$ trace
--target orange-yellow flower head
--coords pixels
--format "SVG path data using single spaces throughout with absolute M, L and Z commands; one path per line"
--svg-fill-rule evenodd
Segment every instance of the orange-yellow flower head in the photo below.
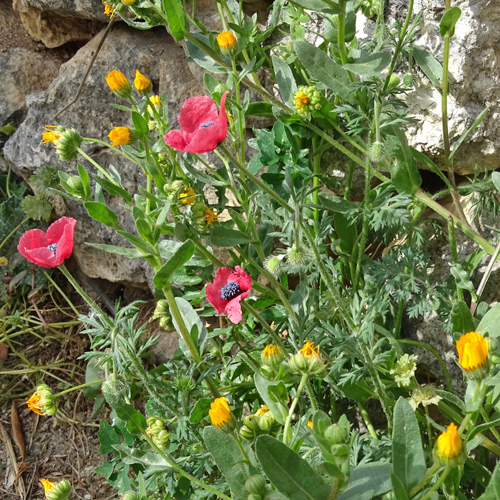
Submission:
M 208 207 L 207 207 L 204 212 L 204 219 L 207 225 L 207 226 L 213 223 L 218 221 L 218 215 L 216 211 Z
M 181 203 L 191 205 L 195 203 L 196 199 L 196 194 L 193 188 L 185 186 L 185 191 L 179 194 L 179 198 L 181 202 Z
M 234 427 L 234 420 L 229 406 L 225 397 L 221 397 L 216 399 L 215 399 L 210 408 L 209 413 L 210 418 L 213 426 L 222 430 L 227 431 L 231 431 Z
M 151 103 L 156 106 L 161 106 L 162 104 L 162 102 L 159 96 L 157 95 L 152 95 L 150 99 Z
M 114 147 L 130 144 L 132 140 L 132 134 L 130 129 L 126 127 L 115 127 L 108 135 L 109 140 L 111 140 Z
M 51 126 L 47 125 L 43 128 L 45 128 L 46 132 L 42 132 L 42 135 L 43 143 L 48 143 L 50 142 L 56 144 L 60 137 L 60 134 L 57 126 Z M 56 129 L 54 130 L 50 130 L 51 128 Z
M 104 9 L 104 14 L 111 18 L 112 18 L 114 14 L 113 9 L 114 8 L 103 0 L 102 2 L 104 6 L 105 10 Z
M 487 341 L 479 332 L 470 332 L 460 337 L 456 344 L 460 364 L 467 376 L 472 379 L 479 380 L 487 376 L 489 370 L 488 355 L 489 346 Z
M 105 79 L 108 85 L 113 92 L 120 97 L 128 98 L 131 94 L 131 86 L 124 74 L 116 70 L 112 70 Z
M 151 82 L 147 77 L 143 75 L 137 70 L 136 69 L 136 73 L 134 81 L 134 85 L 136 89 L 139 93 L 149 93 L 149 91 L 151 87 Z
M 28 400 L 26 403 L 30 410 L 40 415 L 43 415 L 40 404 L 40 396 L 36 391 Z
M 306 424 L 308 428 L 309 427 L 311 429 L 313 429 L 313 424 L 312 420 L 308 420 Z
M 230 56 L 234 54 L 237 43 L 237 41 L 234 35 L 231 31 L 225 31 L 217 35 L 217 42 L 222 51 L 224 55 Z
M 446 431 L 439 436 L 434 447 L 434 459 L 441 465 L 451 467 L 459 465 L 465 460 L 465 455 L 463 443 L 458 433 L 457 427 L 454 423 L 450 423 Z
M 319 355 L 319 345 L 315 350 L 314 342 L 308 341 L 304 343 L 304 344 L 302 349 L 295 355 L 290 358 L 289 365 L 290 370 L 294 373 L 313 376 L 317 378 L 322 378 L 326 373 L 326 369 Z
M 34 394 L 30 397 L 26 403 L 30 410 L 40 415 L 54 415 L 57 409 L 53 401 L 53 397 L 52 393 L 50 389 L 47 385 L 43 384 L 38 386 Z
M 68 500 L 68 496 L 71 489 L 71 485 L 69 481 L 65 480 L 60 481 L 56 483 L 51 482 L 47 479 L 41 479 L 40 481 L 44 487 L 45 493 L 45 498 L 48 500 Z
M 264 366 L 271 368 L 278 368 L 284 360 L 284 354 L 279 347 L 272 344 L 268 344 L 263 350 L 261 356 L 261 360 Z

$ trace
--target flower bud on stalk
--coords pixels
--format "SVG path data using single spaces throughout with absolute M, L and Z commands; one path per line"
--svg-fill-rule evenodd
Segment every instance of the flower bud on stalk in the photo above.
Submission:
M 136 73 L 134 81 L 134 86 L 139 94 L 144 95 L 142 96 L 147 96 L 151 90 L 152 86 L 151 82 L 147 77 L 143 75 L 137 70 L 136 69 Z
M 461 465 L 465 462 L 466 454 L 465 448 L 461 439 L 458 433 L 457 427 L 454 423 L 450 423 L 446 431 L 439 436 L 434 447 L 433 454 L 435 462 L 439 465 L 449 467 L 457 467 Z
M 471 380 L 482 380 L 488 376 L 490 367 L 488 356 L 489 347 L 488 342 L 479 332 L 470 332 L 460 337 L 456 344 L 459 358 L 459 362 L 465 375 Z
M 153 314 L 151 318 L 151 322 L 159 318 L 159 323 L 162 328 L 166 330 L 169 330 L 173 328 L 172 316 L 171 315 L 170 308 L 166 299 L 160 299 L 157 304 Z
M 228 433 L 233 431 L 235 427 L 236 423 L 225 397 L 221 397 L 214 400 L 214 401 L 211 405 L 209 412 L 209 415 L 213 426 L 219 429 L 224 432 Z
M 401 80 L 399 76 L 395 74 L 391 74 L 390 78 L 389 79 L 388 85 L 387 87 L 389 90 L 396 87 L 400 84 Z
M 108 135 L 109 140 L 112 142 L 112 146 L 116 147 L 130 144 L 136 141 L 138 137 L 136 131 L 132 130 L 127 127 L 115 127 Z
M 312 377 L 321 378 L 326 375 L 326 368 L 319 356 L 319 345 L 315 351 L 314 342 L 306 342 L 300 352 L 290 358 L 289 362 L 290 372 L 298 374 L 306 374 Z
M 295 92 L 293 97 L 296 104 L 295 108 L 299 114 L 305 114 L 321 109 L 320 100 L 321 96 L 318 90 L 313 86 L 299 86 L 297 92 Z
M 230 57 L 234 56 L 236 52 L 237 45 L 237 41 L 234 35 L 231 31 L 225 31 L 217 35 L 217 42 L 220 48 L 223 55 Z
M 378 163 L 382 161 L 385 155 L 385 148 L 383 143 L 378 141 L 375 141 L 371 146 L 369 152 L 370 159 L 375 163 Z
M 106 78 L 106 82 L 110 88 L 118 97 L 125 98 L 130 98 L 132 90 L 131 86 L 124 74 L 116 70 L 112 70 Z
M 61 482 L 54 483 L 46 479 L 41 479 L 42 484 L 45 490 L 45 498 L 48 500 L 68 500 L 68 496 L 70 492 L 71 488 L 71 483 L 66 480 L 59 481 Z
M 306 261 L 307 257 L 307 252 L 301 247 L 294 244 L 291 248 L 288 248 L 287 253 L 288 262 L 293 266 L 297 267 L 301 267 Z
M 267 487 L 266 480 L 263 476 L 259 474 L 255 474 L 247 479 L 245 483 L 245 489 L 250 493 L 256 495 L 262 495 L 266 493 Z
M 121 496 L 120 500 L 141 500 L 141 498 L 139 494 L 131 490 L 126 492 Z
M 37 387 L 36 391 L 28 400 L 26 404 L 32 411 L 40 415 L 51 416 L 56 413 L 57 409 L 53 401 L 53 396 L 52 392 L 47 384 L 42 384 Z
M 56 144 L 56 151 L 60 159 L 64 161 L 68 161 L 75 160 L 78 154 L 78 150 L 82 143 L 83 139 L 77 131 L 73 129 L 67 129 L 62 132 Z
M 271 273 L 275 277 L 279 275 L 281 271 L 282 266 L 282 262 L 285 256 L 283 255 L 272 255 L 268 257 L 265 259 L 264 264 L 265 269 Z
M 263 365 L 267 367 L 275 369 L 279 368 L 285 357 L 284 353 L 283 353 L 279 347 L 272 344 L 268 344 L 264 349 L 261 355 L 261 360 Z

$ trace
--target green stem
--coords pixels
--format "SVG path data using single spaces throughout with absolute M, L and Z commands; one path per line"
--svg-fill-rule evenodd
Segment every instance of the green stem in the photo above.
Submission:
M 313 412 L 315 412 L 319 409 L 318 404 L 316 400 L 316 398 L 312 389 L 309 382 L 308 381 L 305 385 L 306 392 L 307 392 L 310 399 L 311 405 Z
M 427 500 L 431 498 L 431 496 L 432 492 L 436 492 L 440 487 L 443 483 L 448 475 L 451 471 L 451 467 L 447 467 L 443 472 L 438 480 L 428 493 L 427 493 L 419 500 Z
M 458 429 L 458 435 L 462 434 L 462 432 L 466 431 L 466 428 L 473 415 L 473 413 L 468 413 L 462 421 Z M 474 403 L 480 394 L 481 382 L 477 382 L 472 401 Z
M 316 188 L 313 194 L 313 202 L 315 205 L 319 205 L 319 187 L 320 183 L 319 176 L 321 173 L 321 166 L 322 150 L 318 151 L 319 147 L 318 143 L 319 139 L 317 136 L 313 136 L 312 145 L 313 143 L 313 170 L 314 176 L 312 182 L 313 188 Z M 318 207 L 313 209 L 314 217 L 314 224 L 317 233 L 319 229 L 319 211 Z
M 233 74 L 235 82 L 235 89 L 237 105 L 238 120 L 240 141 L 240 150 L 239 154 L 240 158 L 240 161 L 243 165 L 245 162 L 245 153 L 244 130 L 243 115 L 241 107 L 240 82 L 239 81 L 238 72 L 236 66 L 236 62 L 234 56 L 231 59 L 232 62 Z M 242 179 L 244 182 L 244 177 Z
M 242 301 L 241 304 L 242 308 L 248 311 L 262 326 L 269 334 L 273 340 L 273 341 L 285 354 L 287 351 L 281 339 L 262 316 L 246 301 Z
M 78 317 L 80 313 L 74 305 L 62 290 L 51 277 L 47 272 L 43 272 L 47 278 L 61 295 L 66 301 L 68 304 Z
M 491 421 L 488 415 L 483 407 L 481 406 L 479 409 L 480 412 L 483 418 L 486 423 L 490 423 Z M 490 427 L 490 429 L 489 429 L 498 441 L 499 443 L 500 441 L 500 435 L 496 429 L 495 427 Z
M 368 413 L 365 408 L 363 403 L 361 401 L 357 401 L 356 403 L 357 405 L 364 422 L 372 438 L 376 440 L 379 440 Z
M 343 64 L 348 64 L 348 57 L 345 42 L 345 22 L 346 14 L 345 16 L 346 8 L 346 0 L 339 0 L 339 7 L 342 12 L 338 16 L 338 26 L 337 30 L 338 36 L 338 47 L 341 59 Z M 352 83 L 356 80 L 354 76 L 350 71 L 346 71 Z
M 202 364 L 202 360 L 197 348 L 192 339 L 189 331 L 188 331 L 175 299 L 170 283 L 167 283 L 162 289 L 178 328 L 179 332 L 188 348 L 194 361 L 202 372 L 205 368 Z M 220 394 L 211 378 L 207 377 L 204 380 L 214 398 L 219 398 Z
M 63 263 L 58 267 L 59 269 L 79 294 L 89 306 L 92 309 L 100 316 L 103 321 L 113 328 L 115 326 L 113 322 L 108 315 L 103 312 L 101 308 L 97 305 L 83 289 L 69 272 Z
M 287 444 L 291 441 L 292 435 L 291 428 L 290 430 L 292 416 L 297 405 L 302 391 L 304 387 L 307 382 L 308 376 L 307 374 L 303 374 L 294 398 L 290 407 L 288 415 L 285 424 L 283 434 L 283 443 Z
M 430 424 L 430 418 L 428 406 L 425 406 L 424 408 L 427 418 L 427 429 L 429 444 L 429 450 L 433 450 L 433 441 L 434 443 L 433 437 L 432 428 Z
M 219 491 L 210 485 L 203 482 L 190 474 L 183 469 L 172 459 L 161 450 L 152 440 L 145 432 L 142 436 L 158 454 L 177 472 L 182 476 L 186 477 L 188 480 L 204 489 L 205 489 L 223 500 L 232 500 L 231 498 L 224 494 Z
M 0 251 L 2 248 L 12 236 L 14 236 L 21 226 L 29 220 L 29 217 L 26 217 L 21 223 L 17 225 L 13 231 L 7 236 L 6 237 L 0 244 Z
M 494 253 L 482 278 L 477 291 L 477 301 L 475 302 L 473 301 L 470 308 L 472 315 L 474 315 L 480 298 L 483 292 L 487 282 L 491 274 L 494 265 L 500 253 L 500 240 L 496 247 Z
M 67 393 L 80 389 L 90 386 L 105 382 L 107 380 L 105 379 L 102 379 L 98 380 L 82 384 L 63 391 L 59 393 L 52 395 L 53 399 L 57 398 Z
M 450 248 L 451 249 L 452 263 L 454 264 L 458 264 L 458 255 L 453 221 L 450 217 L 448 220 L 448 228 Z M 464 297 L 463 290 L 459 287 L 457 282 L 456 288 L 457 292 L 457 296 L 460 301 L 464 301 Z
M 86 159 L 93 165 L 111 182 L 116 185 L 116 181 L 96 162 L 88 155 L 82 150 L 79 148 L 77 148 L 77 151 Z
M 441 467 L 436 463 L 435 462 L 416 486 L 410 490 L 409 494 L 409 498 L 411 498 L 417 494 L 427 483 L 438 470 Z
M 90 143 L 95 143 L 103 145 L 109 148 L 135 164 L 142 167 L 139 162 L 132 157 L 127 154 L 120 149 L 110 144 L 100 140 L 91 138 L 83 138 L 84 141 Z

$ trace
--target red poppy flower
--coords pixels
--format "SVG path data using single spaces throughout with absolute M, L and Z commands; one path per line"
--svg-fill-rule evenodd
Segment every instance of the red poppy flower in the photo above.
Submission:
M 50 225 L 46 233 L 39 229 L 33 229 L 26 232 L 20 239 L 18 246 L 18 251 L 32 263 L 48 268 L 53 268 L 62 264 L 64 260 L 70 257 L 73 249 L 74 228 L 77 222 L 75 219 L 68 217 L 63 217 Z
M 171 130 L 164 137 L 166 144 L 172 148 L 180 151 L 194 153 L 203 153 L 212 151 L 226 138 L 227 132 L 227 119 L 225 107 L 225 103 L 228 91 L 222 97 L 220 103 L 220 113 L 217 112 L 217 108 L 215 103 L 209 96 L 200 96 L 189 98 L 183 103 L 178 120 L 180 126 L 183 130 Z
M 213 283 L 209 283 L 206 287 L 206 296 L 209 301 L 215 308 L 218 314 L 226 314 L 230 321 L 236 324 L 240 322 L 242 318 L 242 313 L 240 301 L 248 297 L 249 291 L 252 285 L 252 279 L 240 266 L 236 266 L 234 271 L 230 268 L 224 267 L 218 269 L 216 277 Z

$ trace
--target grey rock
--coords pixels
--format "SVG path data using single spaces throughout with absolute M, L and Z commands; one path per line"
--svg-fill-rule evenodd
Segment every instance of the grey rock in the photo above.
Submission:
M 58 73 L 60 63 L 54 58 L 43 52 L 36 53 L 21 47 L 0 53 L 0 66 L 2 70 L 0 74 L 0 88 L 2 88 L 2 98 L 0 102 L 0 126 L 21 117 L 26 111 L 26 95 L 46 89 Z
M 21 0 L 24 6 L 33 9 L 37 9 L 43 11 L 50 11 L 65 17 L 69 16 L 84 19 L 89 19 L 105 21 L 109 21 L 109 19 L 104 13 L 104 8 L 102 0 Z

